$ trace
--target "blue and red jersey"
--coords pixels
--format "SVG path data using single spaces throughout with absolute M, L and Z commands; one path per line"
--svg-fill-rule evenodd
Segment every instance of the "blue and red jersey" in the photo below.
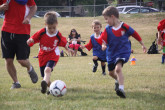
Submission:
M 107 57 L 107 62 L 114 63 L 117 57 L 118 58 L 122 58 L 122 56 L 127 59 L 126 62 L 127 62 L 130 56 L 131 52 L 131 44 L 129 38 L 131 36 L 133 36 L 136 40 L 140 41 L 142 40 L 138 33 L 132 28 L 126 24 L 122 22 L 117 28 L 116 28 L 112 26 L 107 25 L 104 31 L 101 35 L 97 41 L 101 46 L 102 42 L 106 43 L 107 45 L 107 49 L 106 53 Z
M 106 61 L 106 50 L 104 51 L 103 52 L 102 47 L 96 40 L 98 39 L 94 36 L 96 35 L 95 34 L 91 35 L 89 43 L 84 46 L 90 51 L 93 47 L 93 56 L 97 56 L 100 60 L 105 61 Z

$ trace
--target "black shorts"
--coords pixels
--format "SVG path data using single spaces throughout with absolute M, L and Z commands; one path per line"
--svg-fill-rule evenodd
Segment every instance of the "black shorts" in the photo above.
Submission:
M 125 60 L 120 59 L 115 63 L 108 64 L 108 71 L 113 71 L 118 63 L 121 61 L 122 62 L 122 66 L 123 66 L 125 62 L 123 61 Z
M 1 41 L 2 55 L 3 58 L 10 58 L 14 59 L 14 58 L 16 54 L 16 59 L 19 60 L 25 60 L 29 58 L 30 51 L 30 47 L 27 45 L 26 41 L 29 39 L 30 35 L 24 34 L 15 34 L 2 31 L 1 37 Z
M 44 77 L 44 73 L 45 67 L 50 67 L 52 70 L 53 72 L 53 67 L 55 66 L 56 62 L 51 60 L 47 62 L 46 66 L 44 66 L 40 67 L 41 77 Z

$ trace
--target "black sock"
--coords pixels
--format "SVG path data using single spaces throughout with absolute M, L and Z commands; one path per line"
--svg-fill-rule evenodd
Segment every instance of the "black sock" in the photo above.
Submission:
M 95 66 L 98 66 L 98 64 L 97 60 L 93 60 Z
M 105 65 L 103 66 L 102 67 L 102 71 L 104 74 L 105 70 L 106 65 Z

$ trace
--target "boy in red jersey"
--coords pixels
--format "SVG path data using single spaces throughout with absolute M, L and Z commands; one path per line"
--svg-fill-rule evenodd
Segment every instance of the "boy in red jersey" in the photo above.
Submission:
M 57 29 L 57 25 L 58 23 L 56 13 L 52 11 L 53 12 L 47 12 L 44 16 L 46 28 L 43 28 L 37 32 L 27 40 L 27 44 L 30 46 L 33 46 L 33 44 L 38 43 L 40 44 L 40 50 L 38 55 L 40 70 L 42 78 L 43 76 L 43 81 L 41 83 L 41 91 L 42 93 L 46 93 L 47 89 L 47 86 L 49 86 L 51 82 L 50 81 L 51 71 L 52 73 L 53 68 L 57 63 L 59 59 L 60 55 L 60 52 L 58 46 L 62 46 L 63 47 L 67 50 L 68 50 L 67 45 L 66 47 L 67 42 L 66 38 L 62 36 L 62 35 Z
M 164 64 L 165 56 L 165 19 L 164 19 L 160 21 L 157 28 L 158 30 L 158 44 L 162 46 L 163 51 L 162 58 L 162 64 Z
M 126 98 L 124 90 L 124 77 L 122 72 L 122 68 L 125 62 L 126 63 L 128 61 L 131 53 L 131 44 L 129 38 L 131 36 L 133 36 L 142 46 L 143 51 L 146 52 L 147 49 L 146 48 L 143 43 L 141 38 L 137 32 L 132 28 L 119 20 L 119 14 L 118 10 L 114 7 L 108 6 L 110 7 L 105 8 L 103 12 L 103 15 L 105 20 L 108 24 L 106 27 L 106 28 L 99 38 L 98 41 L 101 45 L 103 41 L 105 43 L 107 47 L 106 56 L 108 64 L 109 75 L 116 80 L 115 87 L 116 94 L 122 98 Z M 101 47 L 104 48 L 105 46 L 105 45 Z
M 27 39 L 29 39 L 30 35 L 30 20 L 35 13 L 37 9 L 37 7 L 34 0 L 21 0 L 23 1 L 15 0 L 0 0 L 0 11 L 4 11 L 4 14 L 5 16 L 1 31 L 2 34 L 1 39 L 2 57 L 5 58 L 6 66 L 7 70 L 13 81 L 14 82 L 11 88 L 12 89 L 16 88 L 20 88 L 21 86 L 19 82 L 17 76 L 17 72 L 14 63 L 14 58 L 16 54 L 17 61 L 22 65 L 20 66 L 26 67 L 31 79 L 33 83 L 37 83 L 38 79 L 38 77 L 32 66 L 29 61 L 30 48 L 26 43 Z

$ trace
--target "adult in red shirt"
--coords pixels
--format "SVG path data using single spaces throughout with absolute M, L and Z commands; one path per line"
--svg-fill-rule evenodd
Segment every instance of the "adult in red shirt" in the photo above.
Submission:
M 0 11 L 4 11 L 4 14 L 5 16 L 1 31 L 1 41 L 2 55 L 4 59 L 5 57 L 6 66 L 7 70 L 13 81 L 14 82 L 11 88 L 12 89 L 16 88 L 20 88 L 21 86 L 17 78 L 17 72 L 14 63 L 13 64 L 15 55 L 18 62 L 24 67 L 26 67 L 31 79 L 33 83 L 36 83 L 38 81 L 38 77 L 32 66 L 28 60 L 30 52 L 30 48 L 26 43 L 27 39 L 29 39 L 30 35 L 30 20 L 35 13 L 37 9 L 37 7 L 34 1 L 35 0 L 24 0 L 20 2 L 18 1 L 20 0 L 1 0 L 0 3 Z

